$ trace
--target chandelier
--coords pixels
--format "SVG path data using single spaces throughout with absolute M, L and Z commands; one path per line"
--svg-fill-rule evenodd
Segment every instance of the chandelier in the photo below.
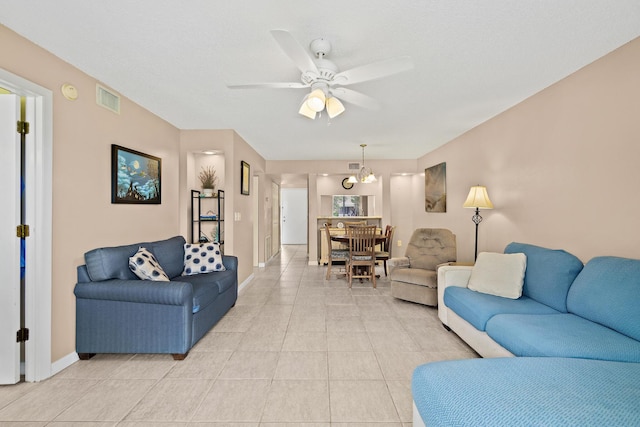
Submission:
M 359 144 L 362 148 L 362 167 L 358 173 L 349 177 L 348 182 L 353 183 L 362 183 L 366 184 L 376 182 L 377 180 L 371 168 L 366 167 L 365 164 L 364 153 L 364 149 L 368 144 Z

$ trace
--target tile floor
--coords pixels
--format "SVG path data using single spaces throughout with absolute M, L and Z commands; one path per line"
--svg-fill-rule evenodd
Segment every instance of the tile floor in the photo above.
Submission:
M 454 334 L 443 329 L 433 308 L 397 300 L 390 296 L 389 281 L 383 275 L 375 290 L 367 280 L 349 289 L 344 278 L 324 279 L 326 267 L 308 265 L 304 246 L 285 246 L 280 255 L 264 268 L 255 270 L 255 277 L 241 292 L 236 306 L 194 347 L 185 361 L 174 361 L 168 355 L 98 355 L 88 361 L 79 361 L 46 381 L 0 387 L 0 426 L 120 426 L 281 427 L 304 426 L 309 427 L 410 426 L 412 418 L 410 379 L 415 366 L 431 361 L 479 357 Z

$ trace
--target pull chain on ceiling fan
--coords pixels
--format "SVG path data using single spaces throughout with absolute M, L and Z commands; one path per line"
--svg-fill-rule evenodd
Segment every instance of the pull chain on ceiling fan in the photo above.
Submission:
M 293 62 L 302 73 L 300 83 L 292 82 L 259 83 L 226 85 L 231 89 L 263 88 L 288 89 L 311 88 L 311 92 L 304 97 L 298 113 L 311 119 L 315 119 L 316 115 L 325 109 L 331 119 L 346 111 L 342 101 L 370 109 L 379 109 L 380 105 L 375 99 L 354 90 L 343 87 L 349 85 L 377 79 L 412 69 L 413 63 L 410 57 L 401 57 L 380 61 L 341 72 L 335 64 L 326 58 L 331 49 L 331 44 L 324 38 L 313 40 L 310 45 L 310 49 L 316 58 L 311 56 L 287 30 L 272 30 L 271 34 L 284 52 Z

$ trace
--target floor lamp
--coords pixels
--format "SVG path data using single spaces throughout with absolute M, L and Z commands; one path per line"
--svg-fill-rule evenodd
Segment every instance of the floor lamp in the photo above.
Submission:
M 463 205 L 464 208 L 475 208 L 476 210 L 471 220 L 476 224 L 475 237 L 475 243 L 474 262 L 477 258 L 478 248 L 478 225 L 483 219 L 480 215 L 479 209 L 493 209 L 493 205 L 488 196 L 487 191 L 485 186 L 476 185 L 471 188 L 467 198 Z

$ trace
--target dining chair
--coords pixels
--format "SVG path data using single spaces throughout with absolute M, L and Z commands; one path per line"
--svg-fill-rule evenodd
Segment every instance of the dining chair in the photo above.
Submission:
M 351 288 L 353 278 L 369 278 L 373 284 L 373 288 L 376 288 L 376 283 L 375 268 L 376 262 L 375 249 L 376 225 L 366 225 L 364 226 L 352 226 L 347 228 L 347 233 L 349 237 L 349 253 L 347 270 L 349 281 L 349 288 Z
M 385 234 L 385 240 L 382 246 L 381 251 L 376 251 L 376 261 L 383 261 L 383 264 L 385 276 L 387 276 L 387 261 L 392 258 L 393 238 L 395 230 L 395 226 L 386 225 Z
M 328 245 L 327 256 L 328 254 L 328 259 L 326 276 L 326 280 L 329 280 L 331 274 L 332 268 L 334 262 L 338 262 L 344 266 L 344 270 L 337 274 L 342 274 L 347 275 L 346 266 L 348 260 L 349 254 L 349 249 L 334 249 L 332 244 L 330 231 L 328 226 L 322 227 L 324 228 L 326 235 L 326 240 Z

